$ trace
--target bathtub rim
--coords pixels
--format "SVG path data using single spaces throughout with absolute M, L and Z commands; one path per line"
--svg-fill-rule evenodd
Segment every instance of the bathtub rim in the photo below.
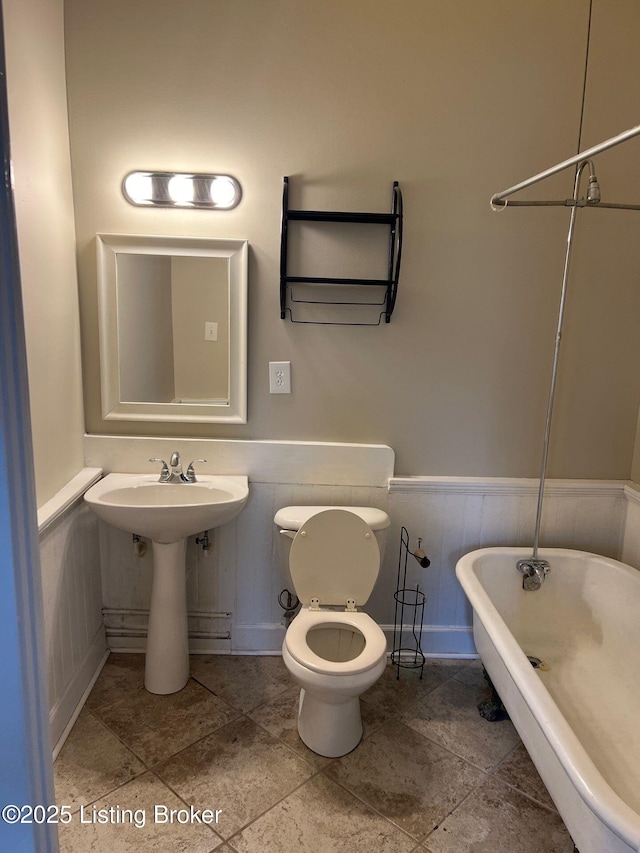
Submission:
M 531 554 L 531 548 L 497 546 L 473 550 L 461 557 L 456 564 L 456 574 L 473 609 L 473 615 L 480 620 L 524 701 L 536 719 L 545 738 L 581 798 L 590 809 L 617 837 L 637 851 L 640 846 L 640 816 L 618 795 L 604 778 L 575 734 L 542 681 L 534 675 L 530 662 L 504 621 L 474 571 L 474 564 L 479 558 L 494 556 L 513 556 L 515 562 Z M 539 551 L 540 558 L 552 561 L 554 557 L 570 557 L 595 560 L 609 565 L 618 571 L 622 570 L 640 582 L 637 570 L 619 561 L 594 553 L 574 549 L 546 548 Z

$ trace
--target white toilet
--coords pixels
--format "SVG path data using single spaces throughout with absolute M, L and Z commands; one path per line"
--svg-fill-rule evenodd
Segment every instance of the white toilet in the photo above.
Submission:
M 326 757 L 339 757 L 355 749 L 362 736 L 359 696 L 376 682 L 383 672 L 386 664 L 387 642 L 381 629 L 367 614 L 358 610 L 369 598 L 377 578 L 390 520 L 384 511 L 368 507 L 285 507 L 276 513 L 274 521 L 279 528 L 293 587 L 303 607 L 288 627 L 283 644 L 283 659 L 289 671 L 301 687 L 298 715 L 298 732 L 304 743 L 315 752 Z

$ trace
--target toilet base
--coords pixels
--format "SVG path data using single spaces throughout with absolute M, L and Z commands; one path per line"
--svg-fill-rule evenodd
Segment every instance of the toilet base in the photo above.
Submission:
M 327 702 L 301 688 L 298 713 L 298 732 L 302 740 L 311 750 L 324 757 L 333 758 L 342 756 L 353 750 L 360 742 L 363 733 L 359 697 L 349 697 L 340 702 Z

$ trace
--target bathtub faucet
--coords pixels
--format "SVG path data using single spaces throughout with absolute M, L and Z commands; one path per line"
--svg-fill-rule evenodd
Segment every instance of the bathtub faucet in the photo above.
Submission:
M 534 591 L 539 590 L 546 577 L 550 570 L 549 562 L 532 557 L 518 561 L 517 568 L 523 575 L 522 585 L 524 590 L 529 591 Z

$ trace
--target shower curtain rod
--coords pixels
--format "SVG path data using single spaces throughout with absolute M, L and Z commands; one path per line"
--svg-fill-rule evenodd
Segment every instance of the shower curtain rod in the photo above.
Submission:
M 491 205 L 498 209 L 506 207 L 506 202 L 501 205 L 495 203 L 503 201 L 511 195 L 586 159 L 590 159 L 598 154 L 626 141 L 640 134 L 640 125 L 637 125 L 588 149 L 545 170 L 499 193 L 494 194 L 491 199 Z M 606 206 L 633 209 L 640 209 L 640 206 L 626 205 L 616 205 L 610 204 Z M 512 202 L 511 205 L 525 206 L 532 203 L 528 202 Z M 569 200 L 568 206 L 573 206 L 573 202 Z M 559 203 L 565 205 L 564 201 Z
M 497 211 L 502 210 L 507 207 L 558 206 L 571 208 L 574 207 L 595 209 L 602 208 L 630 210 L 640 210 L 640 204 L 629 204 L 598 202 L 597 204 L 589 203 L 584 199 L 580 199 L 576 203 L 573 199 L 555 200 L 508 201 L 499 202 L 495 205 L 495 195 L 491 200 L 492 208 Z

